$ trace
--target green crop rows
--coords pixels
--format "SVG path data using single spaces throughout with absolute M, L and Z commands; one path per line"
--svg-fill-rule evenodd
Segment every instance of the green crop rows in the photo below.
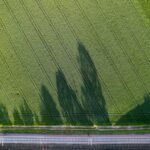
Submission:
M 150 15 L 150 4 L 148 0 L 66 0 L 0 0 L 0 124 L 5 125 L 74 125 L 135 125 L 140 124 L 142 125 L 150 123 L 150 97 L 149 93 L 150 89 L 150 28 L 146 21 Z

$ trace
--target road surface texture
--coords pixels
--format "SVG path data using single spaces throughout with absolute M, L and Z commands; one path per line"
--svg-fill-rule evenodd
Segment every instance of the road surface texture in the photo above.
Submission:
M 59 150 L 63 149 L 68 150 L 83 150 L 85 149 L 98 150 L 102 149 L 103 150 L 131 150 L 131 149 L 136 150 L 149 150 L 150 148 L 150 134 L 148 135 L 98 135 L 89 135 L 91 136 L 85 135 L 54 135 L 34 134 L 1 134 L 0 137 L 0 149 L 3 150 L 26 150 L 24 149 L 30 150 L 34 149 L 35 150 Z

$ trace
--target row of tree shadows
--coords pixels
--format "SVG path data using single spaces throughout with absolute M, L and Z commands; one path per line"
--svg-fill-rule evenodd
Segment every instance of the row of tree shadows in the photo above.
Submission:
M 80 66 L 80 70 L 83 82 L 83 86 L 81 88 L 82 93 L 82 97 L 80 101 L 78 100 L 76 92 L 72 89 L 67 80 L 62 70 L 58 70 L 56 74 L 57 93 L 58 97 L 58 101 L 60 106 L 60 111 L 57 107 L 55 101 L 48 90 L 46 86 L 42 85 L 41 89 L 41 93 L 42 101 L 40 113 L 42 118 L 40 120 L 32 111 L 28 105 L 25 100 L 23 105 L 18 112 L 16 108 L 13 113 L 14 121 L 12 124 L 10 119 L 6 107 L 0 103 L 0 124 L 9 125 L 14 124 L 17 125 L 32 125 L 36 122 L 37 124 L 50 125 L 61 125 L 65 124 L 72 125 L 91 125 L 95 124 L 100 125 L 111 125 L 108 113 L 106 107 L 106 103 L 102 91 L 96 68 L 88 52 L 82 43 L 78 43 L 78 48 L 79 56 L 78 61 Z M 149 94 L 144 97 L 144 103 L 138 106 L 120 118 L 116 124 L 118 125 L 145 124 L 150 124 L 150 96 Z

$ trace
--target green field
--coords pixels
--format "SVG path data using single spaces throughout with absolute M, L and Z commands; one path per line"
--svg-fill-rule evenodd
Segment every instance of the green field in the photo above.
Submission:
M 149 21 L 150 15 L 150 2 L 147 0 L 0 0 L 0 124 L 5 125 L 112 125 L 141 125 L 150 124 L 150 25 Z

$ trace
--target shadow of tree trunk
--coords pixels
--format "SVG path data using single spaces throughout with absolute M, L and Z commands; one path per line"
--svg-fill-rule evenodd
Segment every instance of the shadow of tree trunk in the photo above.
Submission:
M 33 116 L 34 118 L 32 111 L 26 101 L 24 99 L 24 104 L 23 105 L 20 109 L 21 113 L 20 111 L 21 114 L 19 114 L 23 117 L 22 118 L 24 125 L 33 125 L 34 124 L 34 120 Z
M 5 125 L 11 125 L 12 124 L 8 114 L 8 112 L 6 108 L 3 104 L 0 104 L 0 124 Z
M 117 122 L 116 125 L 147 125 L 145 124 L 149 125 L 150 123 L 150 94 L 148 94 L 144 96 L 144 103 L 140 105 L 137 106 L 137 107 L 130 111 L 126 114 L 121 117 Z
M 14 119 L 14 125 L 24 125 L 24 121 L 23 121 L 22 117 L 17 109 L 14 109 L 13 115 Z
M 59 101 L 63 115 L 64 119 L 65 119 L 65 123 L 71 125 L 91 125 L 91 123 L 88 119 L 81 105 L 77 99 L 76 93 L 74 91 L 68 84 L 66 79 L 62 71 L 60 69 L 56 74 L 56 80 L 57 84 L 58 96 Z
M 106 107 L 106 103 L 103 95 L 102 92 L 101 86 L 99 81 L 97 73 L 96 68 L 88 52 L 82 43 L 78 43 L 79 58 L 78 59 L 80 66 L 81 73 L 84 85 L 82 88 L 82 92 L 84 96 L 84 100 L 83 102 L 85 110 L 89 116 L 91 120 L 94 124 L 103 125 L 110 125 L 110 122 L 108 114 Z
M 56 106 L 56 104 L 53 99 L 48 90 L 44 85 L 42 85 L 41 90 L 41 96 L 43 97 L 42 102 L 43 100 L 43 103 L 41 107 L 41 114 L 42 120 L 42 124 L 47 125 L 61 125 L 63 124 L 62 121 L 60 114 Z

